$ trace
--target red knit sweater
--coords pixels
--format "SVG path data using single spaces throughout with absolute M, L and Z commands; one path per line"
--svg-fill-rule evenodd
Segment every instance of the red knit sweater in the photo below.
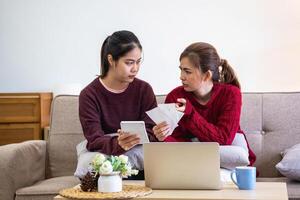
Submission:
M 178 124 L 179 126 L 174 130 L 172 134 L 165 139 L 166 142 L 192 141 L 190 140 L 195 137 L 200 141 L 205 142 L 217 142 L 221 145 L 231 145 L 236 133 L 240 133 L 244 134 L 240 127 L 240 119 L 242 100 L 240 89 L 231 85 L 218 83 L 214 83 L 212 90 L 210 99 L 206 105 L 199 104 L 191 92 L 186 92 L 182 86 L 176 88 L 167 95 L 165 103 L 176 103 L 178 98 L 185 98 L 187 101 L 186 107 L 184 115 Z M 251 165 L 255 162 L 256 156 L 250 148 L 247 141 L 247 145 L 249 150 L 249 160 Z

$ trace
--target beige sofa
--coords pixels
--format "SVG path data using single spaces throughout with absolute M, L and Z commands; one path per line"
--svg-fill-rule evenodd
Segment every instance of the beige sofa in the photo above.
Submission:
M 75 150 L 75 146 L 84 139 L 78 115 L 78 96 L 69 96 L 65 95 L 55 97 L 52 105 L 50 133 L 47 141 L 30 141 L 22 143 L 0 146 L 0 200 L 13 200 L 11 199 L 23 200 L 27 199 L 34 200 L 52 199 L 57 194 L 60 189 L 71 187 L 80 182 L 73 175 L 76 167 L 77 159 Z M 257 156 L 257 161 L 255 165 L 261 174 L 257 181 L 282 181 L 287 182 L 289 199 L 300 199 L 300 182 L 295 182 L 282 177 L 274 166 L 281 160 L 280 152 L 289 147 L 300 142 L 300 93 L 245 93 L 243 96 L 243 105 L 241 125 L 246 134 L 253 149 Z M 158 102 L 163 102 L 165 96 L 158 96 Z

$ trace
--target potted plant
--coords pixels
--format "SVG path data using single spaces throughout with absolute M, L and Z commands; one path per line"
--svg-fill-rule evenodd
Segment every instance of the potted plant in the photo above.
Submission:
M 128 161 L 128 157 L 124 155 L 116 156 L 103 156 L 105 155 L 99 153 L 95 156 L 90 164 L 90 168 L 91 174 L 92 174 L 96 177 L 99 176 L 98 181 L 98 192 L 118 192 L 122 191 L 122 177 L 127 177 L 129 176 L 138 174 L 138 170 L 133 169 Z

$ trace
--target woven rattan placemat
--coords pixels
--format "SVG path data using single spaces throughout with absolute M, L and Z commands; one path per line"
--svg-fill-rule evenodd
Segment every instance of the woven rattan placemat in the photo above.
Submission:
M 123 184 L 123 190 L 120 192 L 105 193 L 97 192 L 85 192 L 80 189 L 80 187 L 76 187 L 72 188 L 64 189 L 59 192 L 60 195 L 67 198 L 76 199 L 85 199 L 89 200 L 94 199 L 92 200 L 99 199 L 125 199 L 148 195 L 148 194 L 152 193 L 152 189 L 144 186 L 138 185 L 133 185 Z

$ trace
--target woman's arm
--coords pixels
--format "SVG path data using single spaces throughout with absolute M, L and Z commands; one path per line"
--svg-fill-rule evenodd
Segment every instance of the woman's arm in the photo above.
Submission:
M 100 117 L 101 109 L 97 104 L 94 98 L 90 95 L 83 91 L 79 97 L 79 116 L 83 131 L 84 135 L 88 142 L 87 147 L 88 151 L 97 151 L 109 155 L 117 155 L 121 154 L 125 152 L 118 143 L 117 137 L 109 135 L 106 135 L 101 126 L 101 121 Z
M 209 123 L 206 119 L 199 114 L 190 102 L 186 99 L 187 101 L 186 108 L 184 112 L 185 114 L 179 122 L 179 126 L 180 126 L 187 130 L 201 141 L 208 142 L 217 142 L 222 145 L 230 145 L 234 139 L 235 135 L 239 128 L 240 115 L 241 111 L 241 94 L 239 89 L 235 89 L 227 95 L 228 96 L 224 99 L 222 108 L 220 108 L 219 113 L 218 119 L 216 124 Z M 169 95 L 167 100 L 167 102 L 171 101 L 172 102 L 177 101 L 177 97 L 173 95 Z

